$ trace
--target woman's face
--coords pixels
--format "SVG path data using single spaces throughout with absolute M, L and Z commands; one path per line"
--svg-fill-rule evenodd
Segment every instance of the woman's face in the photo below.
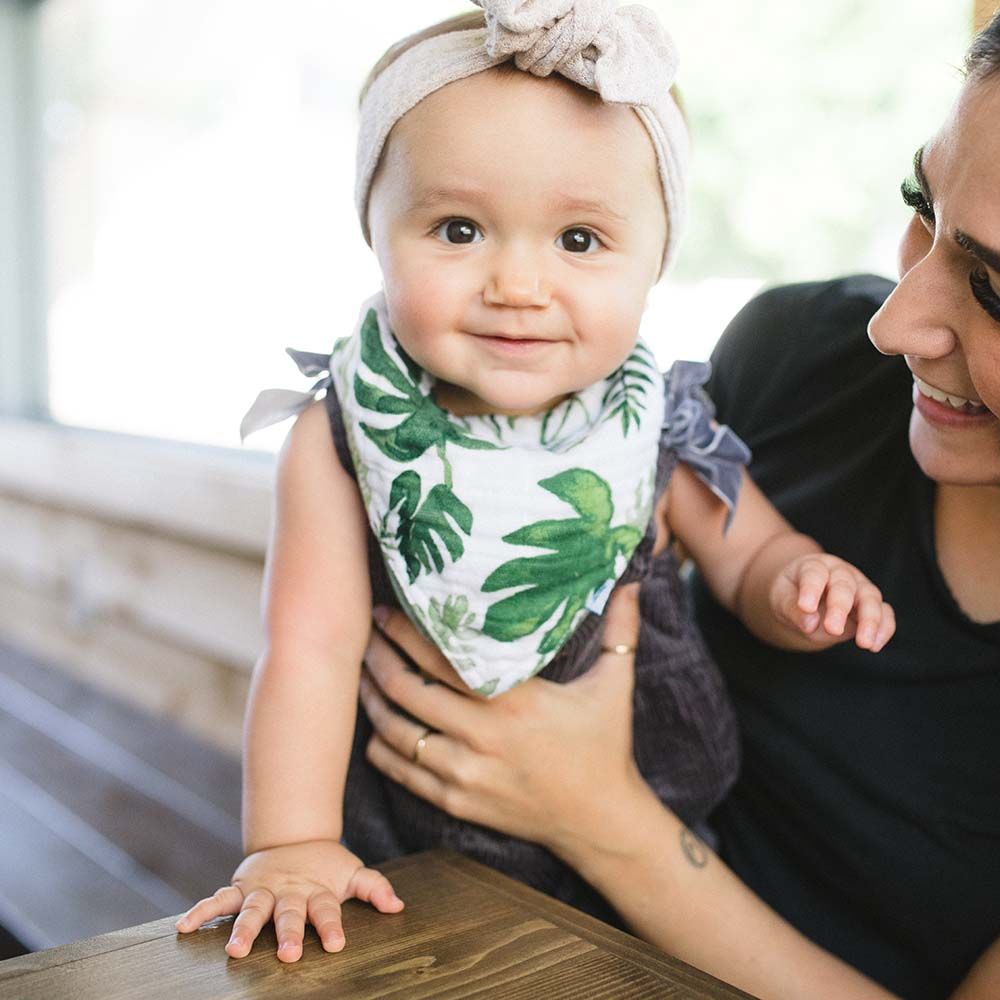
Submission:
M 918 463 L 927 476 L 941 483 L 1000 486 L 1000 77 L 967 84 L 941 129 L 916 155 L 914 177 L 904 183 L 903 196 L 915 212 L 899 248 L 900 283 L 868 325 L 870 338 L 881 353 L 903 355 L 915 379 L 909 444 Z

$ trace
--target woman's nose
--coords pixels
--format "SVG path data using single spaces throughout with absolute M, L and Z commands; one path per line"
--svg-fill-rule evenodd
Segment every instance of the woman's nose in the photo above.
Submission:
M 483 293 L 484 300 L 487 305 L 518 307 L 543 307 L 549 304 L 551 296 L 550 286 L 537 252 L 530 247 L 504 247 L 492 260 Z
M 955 323 L 961 316 L 961 302 L 956 296 L 956 278 L 949 268 L 942 252 L 931 247 L 922 255 L 907 255 L 905 238 L 900 257 L 901 278 L 896 287 L 869 323 L 868 335 L 875 347 L 883 354 L 935 358 L 945 357 L 955 349 L 958 343 Z

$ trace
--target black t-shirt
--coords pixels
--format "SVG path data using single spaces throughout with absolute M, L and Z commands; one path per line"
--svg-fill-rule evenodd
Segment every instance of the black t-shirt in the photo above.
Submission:
M 752 477 L 788 519 L 831 552 L 857 565 L 877 583 L 898 614 L 897 634 L 879 655 L 844 643 L 822 653 L 793 654 L 762 645 L 712 599 L 699 579 L 693 585 L 697 617 L 731 689 L 744 739 L 744 771 L 729 798 L 713 817 L 725 859 L 746 883 L 809 937 L 906 998 L 943 998 L 1000 932 L 1000 623 L 975 624 L 957 607 L 934 556 L 934 484 L 919 471 L 907 443 L 913 381 L 901 358 L 880 357 L 866 338 L 866 324 L 893 286 L 885 279 L 863 276 L 773 289 L 757 297 L 736 317 L 715 350 L 710 388 L 721 421 L 731 425 L 753 449 Z

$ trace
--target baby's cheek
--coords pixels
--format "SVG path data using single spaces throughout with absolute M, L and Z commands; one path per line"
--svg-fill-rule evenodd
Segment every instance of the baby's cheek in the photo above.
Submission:
M 608 354 L 620 354 L 622 361 L 630 353 L 637 339 L 645 301 L 644 289 L 630 287 L 621 283 L 610 288 L 599 290 L 595 288 L 586 306 L 586 312 L 590 320 L 588 324 L 592 336 L 598 338 Z
M 433 340 L 436 333 L 446 329 L 449 322 L 449 312 L 447 298 L 431 282 L 419 280 L 415 275 L 413 280 L 396 281 L 392 285 L 386 284 L 386 296 L 390 323 L 396 335 L 405 348 L 419 361 L 421 355 Z

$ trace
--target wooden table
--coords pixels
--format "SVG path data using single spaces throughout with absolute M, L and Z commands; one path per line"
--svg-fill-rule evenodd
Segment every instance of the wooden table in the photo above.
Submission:
M 337 956 L 323 952 L 312 929 L 308 928 L 302 960 L 286 965 L 276 960 L 273 927 L 269 925 L 245 959 L 228 959 L 224 952 L 232 918 L 221 919 L 191 935 L 179 935 L 168 918 L 0 962 L 0 997 L 4 1000 L 114 1000 L 127 997 L 214 1000 L 233 998 L 335 997 L 339 1000 L 460 1000 L 606 1000 L 680 998 L 716 1000 L 749 996 L 631 937 L 451 851 L 438 850 L 399 859 L 382 867 L 407 905 L 404 912 L 386 916 L 352 900 L 344 907 L 347 948 Z

